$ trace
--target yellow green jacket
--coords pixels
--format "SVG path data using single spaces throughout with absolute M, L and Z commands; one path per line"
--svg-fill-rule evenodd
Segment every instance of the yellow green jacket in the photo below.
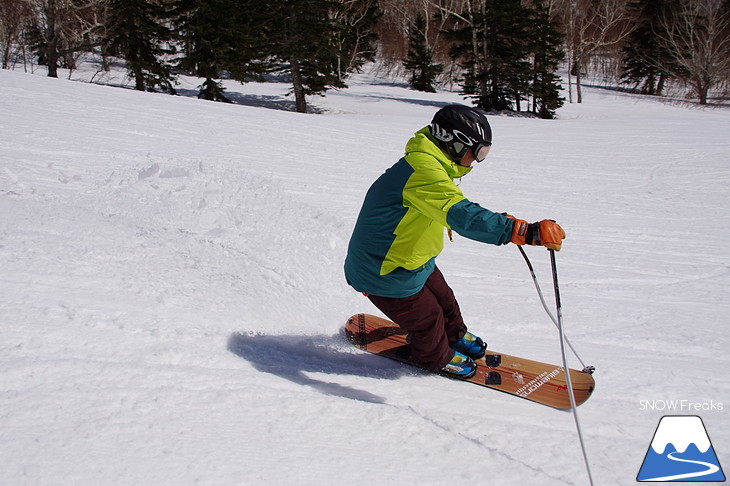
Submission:
M 426 126 L 406 143 L 405 155 L 374 182 L 367 193 L 350 240 L 345 265 L 345 275 L 349 284 L 358 291 L 372 295 L 398 298 L 412 295 L 420 291 L 435 266 L 435 257 L 443 250 L 445 229 L 451 229 L 461 235 L 471 239 L 497 245 L 508 243 L 512 232 L 513 221 L 501 215 L 488 210 L 468 200 L 453 180 L 468 173 L 471 169 L 454 163 L 438 146 Z

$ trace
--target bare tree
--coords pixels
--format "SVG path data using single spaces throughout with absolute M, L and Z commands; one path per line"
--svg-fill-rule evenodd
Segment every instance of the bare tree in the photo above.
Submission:
M 692 88 L 701 105 L 707 104 L 709 90 L 717 85 L 727 82 L 730 77 L 730 4 L 720 0 L 684 0 L 678 11 L 673 12 L 668 9 L 661 14 L 659 21 L 660 28 L 654 33 L 674 61 L 670 67 L 672 76 L 686 82 Z
M 2 50 L 1 64 L 3 69 L 9 69 L 11 61 L 11 54 L 14 49 L 22 46 L 24 32 L 26 26 L 33 20 L 33 12 L 26 0 L 2 0 L 0 3 L 0 46 Z
M 59 59 L 65 58 L 69 67 L 73 67 L 73 54 L 83 50 L 88 50 L 97 45 L 99 41 L 92 35 L 103 27 L 103 12 L 108 0 L 25 0 L 33 10 L 41 38 L 39 40 L 44 49 L 49 77 L 57 77 Z
M 380 42 L 379 58 L 386 63 L 391 71 L 400 69 L 402 59 L 407 56 L 409 32 L 414 26 L 419 14 L 427 21 L 423 33 L 428 47 L 434 55 L 434 61 L 445 65 L 450 64 L 454 65 L 449 55 L 449 44 L 444 40 L 442 35 L 447 23 L 453 19 L 452 13 L 460 13 L 464 11 L 467 0 L 377 0 L 383 14 L 377 26 Z
M 374 33 L 372 28 L 380 14 L 377 0 L 338 0 L 345 7 L 333 13 L 336 23 L 342 27 L 341 31 L 333 37 L 333 42 L 336 46 L 338 51 L 337 62 L 337 70 L 339 78 L 344 78 L 346 73 L 358 70 L 363 62 L 375 58 L 375 42 L 377 37 Z
M 629 6 L 630 0 L 563 0 L 562 9 L 562 22 L 565 27 L 568 59 L 570 63 L 569 76 L 569 100 L 573 103 L 571 75 L 576 76 L 576 86 L 577 102 L 582 103 L 581 76 L 592 57 L 609 48 L 614 48 L 622 43 L 636 26 Z
M 430 0 L 379 0 L 378 4 L 384 14 L 376 27 L 380 41 L 380 58 L 392 67 L 400 64 L 401 59 L 405 57 L 407 50 L 407 35 L 419 12 L 428 20 L 434 12 Z M 427 22 L 426 30 L 428 31 L 431 22 Z M 427 43 L 429 40 L 428 33 L 426 35 Z

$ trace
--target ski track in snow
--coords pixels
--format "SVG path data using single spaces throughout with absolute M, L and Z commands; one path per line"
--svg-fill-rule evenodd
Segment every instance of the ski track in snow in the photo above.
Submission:
M 463 101 L 456 93 L 422 94 L 360 74 L 345 88 L 311 100 L 322 115 L 302 115 L 275 109 L 290 107 L 285 84 L 228 84 L 230 94 L 247 106 L 219 104 L 1 70 L 0 75 L 0 269 L 0 461 L 5 485 L 305 484 L 587 484 L 571 415 L 506 395 L 444 379 L 355 350 L 340 331 L 350 314 L 377 311 L 345 284 L 341 269 L 349 236 L 366 188 L 400 156 L 409 134 L 427 124 L 438 105 Z M 727 366 L 730 260 L 728 247 L 730 110 L 692 109 L 587 87 L 585 104 L 564 106 L 556 121 L 492 116 L 495 144 L 488 159 L 460 182 L 467 196 L 486 207 L 530 220 L 555 218 L 569 235 L 557 258 L 566 331 L 586 362 L 596 366 L 597 392 L 579 411 L 596 484 L 632 484 L 662 411 L 640 411 L 640 400 L 730 401 Z M 517 249 L 489 247 L 456 236 L 438 260 L 472 329 L 500 351 L 558 363 L 558 335 L 539 302 Z M 719 456 L 730 450 L 728 413 L 686 410 L 687 415 L 701 413 Z M 549 261 L 542 249 L 527 249 L 549 301 L 551 293 Z M 199 81 L 182 77 L 181 91 L 194 90 Z

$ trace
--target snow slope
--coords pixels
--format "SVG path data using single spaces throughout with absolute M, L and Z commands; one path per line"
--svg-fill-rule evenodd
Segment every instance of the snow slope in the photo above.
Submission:
M 455 484 L 532 485 L 587 484 L 571 415 L 481 388 L 437 377 L 356 351 L 339 331 L 349 314 L 378 311 L 345 284 L 341 269 L 351 228 L 368 185 L 400 156 L 405 142 L 444 103 L 462 101 L 455 93 L 424 94 L 366 76 L 355 77 L 349 88 L 312 100 L 322 115 L 303 115 L 280 110 L 291 105 L 285 84 L 229 85 L 230 93 L 242 107 L 0 70 L 0 467 L 3 485 Z M 460 183 L 468 198 L 528 220 L 555 218 L 569 234 L 558 260 L 566 331 L 584 360 L 596 366 L 597 391 L 579 411 L 596 485 L 632 485 L 662 414 L 701 414 L 721 463 L 730 463 L 728 352 L 730 204 L 730 110 L 673 106 L 620 93 L 587 88 L 585 104 L 564 106 L 556 121 L 492 116 L 495 144 L 489 158 Z M 485 337 L 493 349 L 559 363 L 558 334 L 541 307 L 525 265 L 516 249 L 478 244 L 457 236 L 438 260 L 473 331 Z M 528 250 L 550 302 L 549 254 L 537 248 Z M 199 81 L 183 78 L 182 93 L 192 92 Z

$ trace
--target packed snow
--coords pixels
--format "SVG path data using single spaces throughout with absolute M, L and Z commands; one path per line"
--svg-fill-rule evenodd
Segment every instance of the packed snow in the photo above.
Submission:
M 178 97 L 88 83 L 94 72 L 76 71 L 69 80 L 1 70 L 0 86 L 0 482 L 9 485 L 360 485 L 387 484 L 584 485 L 588 480 L 572 415 L 488 389 L 433 375 L 354 349 L 341 331 L 351 313 L 379 311 L 344 282 L 342 266 L 350 233 L 368 185 L 399 158 L 410 135 L 427 124 L 439 106 L 464 99 L 455 92 L 419 93 L 400 83 L 364 74 L 349 80 L 350 87 L 310 99 L 318 114 L 296 114 L 285 83 L 226 84 L 236 105 L 195 100 L 197 79 L 182 77 Z M 662 415 L 701 415 L 721 464 L 730 464 L 730 401 L 728 317 L 730 313 L 730 108 L 699 107 L 586 86 L 584 104 L 566 104 L 553 122 L 518 116 L 491 116 L 495 144 L 488 158 L 459 183 L 469 199 L 529 221 L 555 218 L 569 234 L 557 259 L 566 332 L 585 363 L 596 366 L 596 391 L 578 410 L 594 481 L 603 485 L 632 485 Z M 456 235 L 437 261 L 458 298 L 470 330 L 485 338 L 493 350 L 560 364 L 559 334 L 543 309 L 518 248 L 483 245 Z M 547 250 L 527 248 L 550 306 L 553 291 Z M 93 81 L 119 85 L 124 80 L 95 77 Z

